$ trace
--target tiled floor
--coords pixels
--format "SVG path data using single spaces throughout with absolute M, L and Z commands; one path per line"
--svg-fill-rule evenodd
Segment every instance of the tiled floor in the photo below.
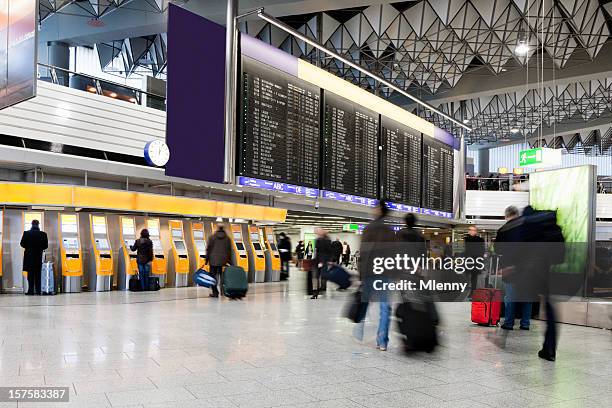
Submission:
M 207 289 L 166 289 L 156 293 L 86 293 L 48 297 L 0 296 L 0 386 L 70 386 L 70 404 L 24 403 L 19 407 L 186 407 L 260 407 L 287 406 L 308 408 L 393 407 L 612 407 L 612 331 L 562 325 L 557 363 L 539 360 L 536 355 L 542 339 L 543 324 L 536 321 L 529 332 L 479 327 L 469 323 L 469 304 L 439 304 L 442 319 L 441 334 L 443 345 L 433 354 L 404 356 L 394 334 L 388 352 L 378 352 L 374 347 L 374 325 L 369 323 L 364 344 L 351 337 L 353 325 L 341 315 L 348 295 L 329 290 L 327 297 L 312 301 L 303 294 L 303 275 L 295 271 L 291 283 L 262 284 L 253 288 L 245 301 L 210 300 Z M 17 406 L 0 402 L 0 408 Z

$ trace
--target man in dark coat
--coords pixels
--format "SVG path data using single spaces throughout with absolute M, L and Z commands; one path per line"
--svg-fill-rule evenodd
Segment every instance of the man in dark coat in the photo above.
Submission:
M 47 234 L 40 230 L 40 224 L 38 220 L 33 220 L 31 224 L 31 229 L 23 233 L 20 245 L 24 248 L 23 271 L 27 271 L 28 287 L 27 295 L 41 294 L 41 279 L 42 259 L 43 253 L 48 247 L 48 241 Z
M 222 277 L 223 268 L 224 266 L 232 263 L 232 245 L 230 239 L 224 230 L 223 226 L 219 225 L 217 230 L 209 239 L 207 243 L 206 263 L 210 265 L 210 274 L 215 277 L 216 281 L 215 285 L 211 287 L 212 291 L 211 297 L 219 297 L 218 283 Z
M 130 249 L 137 252 L 137 265 L 139 274 L 139 278 L 142 291 L 149 291 L 149 277 L 151 269 L 151 263 L 154 257 L 153 248 L 153 244 L 148 229 L 143 229 L 140 234 L 140 238 L 136 240 Z
M 383 274 L 379 275 L 375 274 L 374 269 L 375 258 L 393 256 L 399 248 L 397 244 L 397 238 L 394 232 L 385 221 L 388 214 L 389 210 L 385 201 L 381 200 L 375 210 L 375 219 L 367 225 L 363 232 L 361 242 L 360 250 L 359 273 L 362 284 L 364 298 L 371 301 L 375 300 L 379 303 L 380 311 L 380 318 L 377 333 L 377 348 L 382 351 L 386 351 L 389 339 L 388 337 L 391 313 L 391 306 L 387 295 L 385 291 L 378 292 L 374 288 L 374 282 L 377 280 L 386 280 L 390 279 Z M 361 339 L 363 338 L 363 321 L 356 327 L 355 336 Z
M 505 211 L 505 216 L 506 222 L 497 232 L 495 243 L 495 252 L 500 256 L 499 267 L 502 273 L 502 279 L 505 285 L 504 301 L 505 305 L 505 319 L 502 328 L 508 330 L 512 330 L 514 325 L 515 313 L 515 307 L 519 305 L 522 311 L 520 325 L 520 329 L 525 330 L 529 330 L 532 306 L 531 302 L 517 302 L 516 299 L 525 297 L 518 292 L 520 288 L 515 284 L 520 280 L 525 279 L 524 272 L 524 268 L 520 261 L 524 259 L 524 255 L 520 249 L 520 245 L 516 243 L 522 242 L 522 234 L 521 234 L 523 219 L 519 217 L 519 210 L 514 206 L 508 206 Z
M 466 258 L 470 258 L 475 259 L 480 257 L 484 257 L 485 247 L 485 243 L 483 238 L 478 235 L 477 228 L 475 225 L 471 225 L 468 230 L 468 235 L 465 236 L 465 250 L 463 256 Z M 476 269 L 472 269 L 470 272 L 471 276 L 471 294 L 477 287 L 478 275 L 482 272 Z
M 329 263 L 333 261 L 334 254 L 331 240 L 328 235 L 326 230 L 322 228 L 316 228 L 317 239 L 315 241 L 315 255 L 312 276 L 312 284 L 313 292 L 312 299 L 316 299 L 321 289 L 321 275 L 324 269 L 327 268 Z
M 416 258 L 427 255 L 427 250 L 425 240 L 421 232 L 416 229 L 415 226 L 417 219 L 415 215 L 409 212 L 405 217 L 405 227 L 400 230 L 398 234 L 399 241 L 407 243 L 407 247 L 406 249 L 409 256 Z
M 280 234 L 280 239 L 277 246 L 280 254 L 281 264 L 281 280 L 287 280 L 289 276 L 289 264 L 292 258 L 292 245 L 289 237 L 282 231 Z
M 332 242 L 332 246 L 333 256 L 332 262 L 336 263 L 340 263 L 340 261 L 342 254 L 343 250 L 343 246 L 339 238 L 336 238 L 336 240 Z

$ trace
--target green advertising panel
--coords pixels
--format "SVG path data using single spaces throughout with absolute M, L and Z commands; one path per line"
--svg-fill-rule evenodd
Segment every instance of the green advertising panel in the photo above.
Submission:
M 592 166 L 581 166 L 549 171 L 532 173 L 529 180 L 530 186 L 530 205 L 537 210 L 553 210 L 557 212 L 557 223 L 561 227 L 566 244 L 566 263 L 561 265 L 557 268 L 557 272 L 576 273 L 583 273 L 587 265 L 589 244 L 591 232 L 592 208 L 591 206 L 594 192 Z

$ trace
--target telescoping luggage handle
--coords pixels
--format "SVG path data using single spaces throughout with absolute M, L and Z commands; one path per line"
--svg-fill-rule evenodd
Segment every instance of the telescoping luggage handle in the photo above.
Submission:
M 499 269 L 499 260 L 500 256 L 498 255 L 491 255 L 489 258 L 489 283 L 493 285 L 491 286 L 496 289 L 497 289 L 497 281 Z M 492 284 L 490 279 L 491 278 L 492 275 L 494 278 Z

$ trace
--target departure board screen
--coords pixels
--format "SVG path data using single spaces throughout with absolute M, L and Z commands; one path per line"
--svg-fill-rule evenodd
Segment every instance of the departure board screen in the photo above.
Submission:
M 427 136 L 423 136 L 423 140 L 422 193 L 422 207 L 428 209 L 438 210 L 451 213 L 453 208 L 453 180 L 454 158 L 453 147 Z
M 243 61 L 242 78 L 242 92 L 239 171 L 241 175 L 310 187 L 318 187 L 320 153 L 320 92 L 319 88 L 268 66 L 257 63 L 245 57 Z
M 386 200 L 418 207 L 421 203 L 421 133 L 409 127 L 382 116 L 382 129 L 381 133 L 382 151 L 382 197 Z
M 324 154 L 323 189 L 358 196 L 376 198 L 378 194 L 378 114 L 361 107 L 355 103 L 330 93 L 325 93 Z

